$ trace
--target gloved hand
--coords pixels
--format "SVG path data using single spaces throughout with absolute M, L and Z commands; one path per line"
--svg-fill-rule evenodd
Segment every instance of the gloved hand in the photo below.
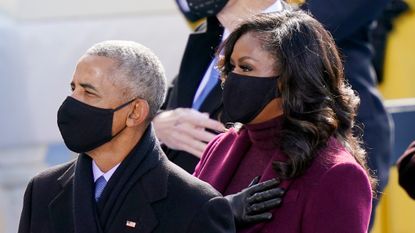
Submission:
M 258 182 L 261 177 L 255 177 L 249 186 L 238 193 L 230 195 L 225 196 L 229 203 L 231 207 L 235 220 L 236 226 L 240 227 L 264 221 L 270 220 L 272 217 L 272 213 L 266 212 L 280 205 L 282 200 L 282 197 L 284 193 L 284 189 L 277 187 L 280 182 L 278 179 L 273 179 L 259 183 Z

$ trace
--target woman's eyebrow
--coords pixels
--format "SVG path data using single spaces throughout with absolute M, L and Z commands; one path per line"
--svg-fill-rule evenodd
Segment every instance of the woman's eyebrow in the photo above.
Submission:
M 239 63 L 240 62 L 246 61 L 244 60 L 249 60 L 258 61 L 258 60 L 252 57 L 248 56 L 244 56 L 238 59 Z

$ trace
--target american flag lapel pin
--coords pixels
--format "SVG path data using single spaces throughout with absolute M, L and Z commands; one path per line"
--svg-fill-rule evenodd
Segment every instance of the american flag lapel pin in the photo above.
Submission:
M 126 226 L 128 227 L 135 228 L 136 226 L 136 222 L 128 220 L 126 222 Z

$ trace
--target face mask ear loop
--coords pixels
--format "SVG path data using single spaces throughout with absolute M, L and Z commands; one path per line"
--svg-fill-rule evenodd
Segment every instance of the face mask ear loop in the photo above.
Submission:
M 281 93 L 278 83 L 279 85 L 278 79 L 279 81 L 280 77 L 279 75 L 275 77 L 276 83 L 275 98 L 277 98 L 281 97 Z
M 135 98 L 119 106 L 114 109 L 113 108 L 113 112 L 115 112 L 123 108 L 134 101 L 135 100 L 138 98 Z
M 113 112 L 115 112 L 125 107 L 129 104 L 133 102 L 133 101 L 137 99 L 138 98 L 135 98 L 125 103 L 114 109 L 113 108 Z M 123 128 L 114 135 L 111 137 L 114 138 L 120 134 L 125 128 L 126 130 L 127 125 L 126 124 Z

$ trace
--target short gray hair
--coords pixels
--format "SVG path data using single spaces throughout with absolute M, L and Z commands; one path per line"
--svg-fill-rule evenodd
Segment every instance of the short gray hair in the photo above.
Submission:
M 119 64 L 115 72 L 121 72 L 123 78 L 115 80 L 117 82 L 122 82 L 125 91 L 126 98 L 133 98 L 137 97 L 146 100 L 150 106 L 149 120 L 153 119 L 157 112 L 159 110 L 165 99 L 167 90 L 167 83 L 163 66 L 157 56 L 148 48 L 138 43 L 130 41 L 111 40 L 113 41 L 104 41 L 96 44 L 86 51 L 86 55 L 95 56 L 102 56 L 112 59 Z

